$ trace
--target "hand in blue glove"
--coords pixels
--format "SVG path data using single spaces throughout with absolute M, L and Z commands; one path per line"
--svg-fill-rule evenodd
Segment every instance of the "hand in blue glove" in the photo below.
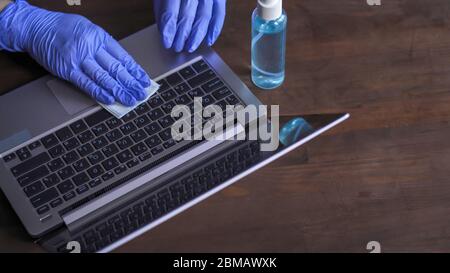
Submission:
M 224 22 L 226 11 L 226 0 L 154 0 L 154 7 L 156 20 L 162 36 L 163 43 L 166 48 L 173 48 L 176 52 L 180 52 L 184 50 L 191 52 L 195 51 L 205 39 L 209 47 L 214 44 L 221 32 Z
M 35 7 L 22 0 L 18 0 L 6 7 L 0 14 L 0 49 L 18 52 L 27 52 L 40 64 L 53 74 L 73 83 L 98 101 L 105 104 L 111 104 L 116 101 L 130 107 L 147 96 L 144 89 L 152 84 L 147 74 L 111 36 L 98 26 L 81 16 L 56 12 L 52 12 Z

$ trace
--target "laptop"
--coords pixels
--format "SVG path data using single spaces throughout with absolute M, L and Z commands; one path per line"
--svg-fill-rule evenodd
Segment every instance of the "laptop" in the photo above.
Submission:
M 345 113 L 288 117 L 280 121 L 280 129 L 284 134 L 277 149 L 268 152 L 261 148 L 265 141 L 247 137 L 251 122 L 232 119 L 231 129 L 214 139 L 174 140 L 170 130 L 175 121 L 170 114 L 175 105 L 192 106 L 194 97 L 201 97 L 204 105 L 217 105 L 223 108 L 228 105 L 257 106 L 262 104 L 211 48 L 203 47 L 193 54 L 177 54 L 162 47 L 156 26 L 151 26 L 121 41 L 122 45 L 161 86 L 154 96 L 121 119 L 115 118 L 71 85 L 49 75 L 21 87 L 0 97 L 0 186 L 30 236 L 48 252 L 109 252 L 155 227 L 309 141 L 347 119 L 349 115 Z

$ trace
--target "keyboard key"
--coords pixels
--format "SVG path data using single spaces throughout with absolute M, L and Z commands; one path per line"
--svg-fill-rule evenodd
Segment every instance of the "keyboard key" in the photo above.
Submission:
M 46 189 L 45 188 L 41 181 L 38 181 L 24 188 L 24 191 L 27 196 L 27 197 L 31 197 L 41 192 Z
M 196 74 L 196 73 L 192 67 L 189 66 L 184 68 L 179 71 L 180 75 L 186 80 L 190 78 Z
M 53 158 L 59 157 L 60 155 L 64 154 L 65 151 L 62 145 L 58 145 L 56 146 L 55 146 L 48 151 L 49 153 L 52 157 Z
M 149 112 L 148 115 L 149 116 L 151 120 L 155 121 L 164 116 L 164 112 L 159 108 L 155 109 Z
M 150 159 L 152 156 L 151 152 L 147 152 L 145 153 L 140 156 L 139 157 L 140 160 L 143 161 Z
M 110 119 L 106 122 L 106 123 L 109 128 L 112 129 L 113 129 L 121 125 L 122 123 L 122 121 L 121 120 L 114 117 Z
M 113 142 L 121 138 L 122 136 L 123 138 L 123 134 L 117 129 L 116 129 L 112 131 L 107 133 L 106 136 L 107 137 L 109 141 Z
M 167 149 L 175 145 L 177 143 L 172 139 L 167 140 L 169 141 L 164 142 L 163 146 L 166 150 Z
M 224 86 L 224 83 L 218 78 L 214 78 L 214 79 L 202 85 L 202 89 L 207 93 L 209 93 L 213 91 L 218 89 L 219 88 Z
M 59 130 L 55 133 L 58 138 L 61 142 L 63 142 L 69 139 L 73 136 L 73 134 L 69 127 L 65 127 Z
M 132 159 L 133 159 L 133 154 L 128 150 L 126 150 L 122 152 L 117 155 L 118 160 L 122 163 L 124 163 Z
M 8 162 L 11 161 L 16 158 L 16 155 L 13 153 L 12 153 L 4 157 L 3 158 L 4 162 Z
M 77 148 L 80 144 L 81 143 L 77 140 L 78 139 L 74 137 L 64 142 L 63 143 L 63 144 L 65 147 L 67 151 L 73 150 L 73 149 Z
M 58 197 L 58 193 L 56 189 L 55 188 L 51 188 L 31 198 L 30 200 L 32 204 L 35 208 L 39 207 L 45 204 Z
M 29 148 L 24 147 L 22 148 L 16 152 L 17 155 L 21 161 L 27 160 L 27 159 L 31 158 L 31 154 L 29 150 L 27 149 Z
M 85 131 L 79 135 L 78 134 L 78 138 L 82 144 L 86 143 L 95 138 L 94 134 L 89 130 Z
M 74 191 L 72 191 L 68 193 L 63 196 L 64 200 L 67 201 L 68 201 L 76 197 L 76 195 Z
M 177 93 L 171 89 L 169 89 L 169 90 L 162 93 L 160 93 L 160 95 L 167 103 L 167 101 L 171 101 L 173 99 L 177 97 Z
M 42 181 L 45 185 L 48 189 L 49 188 L 57 184 L 61 181 L 57 175 L 56 174 L 52 174 L 42 179 Z
M 211 70 L 208 70 L 191 79 L 188 82 L 191 87 L 194 88 L 216 77 L 215 73 Z
M 152 135 L 154 136 L 149 137 L 145 142 L 150 149 L 160 144 L 161 142 L 161 141 L 157 135 Z
M 153 109 L 158 107 L 164 103 L 165 102 L 161 99 L 162 98 L 158 96 L 155 96 L 151 97 L 148 101 L 148 105 Z
M 196 73 L 200 73 L 208 69 L 209 69 L 209 67 L 204 60 L 201 60 L 199 61 L 192 65 L 192 67 L 198 72 Z
M 59 142 L 55 135 L 51 134 L 41 139 L 41 141 L 45 148 L 49 149 L 50 148 L 55 145 L 59 143 Z
M 49 174 L 49 171 L 47 167 L 46 166 L 42 166 L 33 170 L 18 178 L 19 185 L 23 187 Z
M 91 178 L 95 178 L 99 176 L 104 173 L 104 172 L 103 168 L 99 165 L 96 165 L 94 166 L 87 171 Z
M 151 150 L 151 153 L 154 155 L 160 154 L 159 153 L 163 152 L 164 149 L 160 146 L 158 146 L 156 147 Z
M 94 180 L 90 182 L 89 181 L 89 185 L 92 189 L 93 188 L 101 184 L 101 180 L 102 179 L 98 178 Z
M 159 134 L 159 135 L 163 141 L 168 141 L 166 140 L 172 139 L 171 128 L 169 128 L 165 130 Z
M 49 211 L 49 207 L 50 206 L 47 205 L 43 206 L 37 209 L 37 213 L 40 214 L 40 215 L 45 213 Z
M 150 111 L 150 108 L 148 104 L 144 103 L 140 104 L 137 108 L 136 106 L 135 112 L 140 116 L 143 115 L 147 112 Z
M 80 172 L 88 168 L 90 165 L 86 159 L 84 158 L 78 161 L 73 164 L 73 168 L 78 172 Z
M 64 162 L 59 158 L 56 159 L 48 163 L 48 165 L 47 165 L 52 172 L 53 172 L 65 166 Z
M 70 164 L 74 162 L 79 159 L 79 158 L 78 154 L 74 151 L 72 151 L 66 154 L 62 157 L 63 159 L 66 163 L 66 164 Z
M 114 173 L 117 175 L 122 173 L 127 170 L 126 166 L 122 165 L 114 169 Z
M 131 146 L 132 144 L 133 146 L 133 142 L 129 136 L 127 136 L 117 141 L 116 143 L 119 147 L 122 150 L 127 148 Z
M 149 116 L 143 115 L 145 116 L 138 117 L 138 118 L 134 120 L 134 122 L 138 128 L 142 128 L 143 127 L 152 121 L 147 117 Z
M 89 189 L 88 185 L 82 185 L 76 189 L 76 192 L 79 194 L 81 194 L 89 190 Z
M 38 141 L 36 141 L 32 143 L 27 147 L 31 150 L 33 150 L 41 146 L 41 143 Z
M 143 129 L 141 129 L 131 134 L 131 138 L 133 139 L 135 143 L 139 142 L 143 140 L 147 137 L 147 135 Z
M 203 91 L 199 88 L 196 88 L 188 92 L 188 94 L 193 100 L 196 97 L 203 97 L 205 95 Z
M 50 161 L 50 156 L 45 152 L 42 153 L 23 162 L 19 164 L 12 168 L 11 169 L 12 174 L 17 177 L 18 176 L 23 174 L 33 169 Z
M 236 105 L 240 103 L 239 99 L 234 95 L 232 95 L 226 98 L 226 103 L 227 101 L 228 105 Z
M 110 158 L 109 158 L 103 162 L 102 161 L 102 166 L 104 167 L 106 171 L 108 171 L 112 169 L 113 169 L 119 165 L 119 163 L 116 158 L 112 157 Z
M 78 174 L 73 177 L 72 179 L 73 183 L 77 186 L 80 186 L 88 182 L 89 182 L 90 178 L 88 176 L 85 172 Z
M 106 182 L 107 181 L 113 178 L 114 177 L 114 173 L 112 172 L 108 172 L 104 174 L 103 174 L 101 178 L 102 178 L 102 180 Z
M 135 112 L 133 111 L 132 111 L 128 113 L 122 118 L 122 120 L 125 124 L 126 123 L 136 118 L 137 116 Z
M 69 178 L 75 174 L 75 173 L 74 169 L 70 166 L 68 166 L 62 169 L 57 172 L 61 180 L 65 180 Z
M 103 160 L 104 158 L 103 154 L 99 151 L 95 151 L 97 152 L 90 154 L 87 158 L 92 165 L 95 165 Z
M 169 75 L 166 79 L 166 80 L 171 86 L 175 86 L 179 83 L 183 81 L 182 77 L 176 72 L 173 74 Z
M 91 127 L 110 118 L 111 118 L 112 115 L 108 112 L 105 110 L 103 109 L 85 118 L 85 122 L 87 123 L 89 127 Z
M 131 161 L 127 162 L 127 166 L 128 168 L 132 168 L 136 166 L 140 163 L 138 159 L 132 159 L 134 160 L 129 160 Z
M 82 157 L 83 157 L 93 152 L 94 150 L 94 149 L 91 144 L 88 143 L 78 148 L 77 151 L 80 155 Z
M 66 181 L 65 181 L 59 184 L 58 185 L 57 187 L 61 194 L 64 194 L 73 189 L 74 189 L 74 186 L 72 182 L 68 180 Z
M 115 154 L 119 152 L 119 150 L 115 144 L 113 144 L 115 143 L 111 144 L 103 148 L 102 151 L 106 157 L 110 157 Z
M 100 149 L 107 145 L 108 143 L 107 139 L 103 136 L 100 137 L 92 141 L 92 146 L 93 144 L 96 149 Z
M 215 101 L 212 96 L 208 95 L 206 97 L 205 95 L 202 99 L 203 108 L 204 107 L 206 107 L 214 103 Z
M 156 122 L 153 123 L 149 125 L 148 125 L 144 128 L 148 135 L 152 135 L 157 133 L 162 130 L 162 127 Z
M 125 124 L 120 127 L 120 129 L 124 135 L 127 135 L 135 131 L 136 129 L 137 131 L 137 127 L 136 127 L 133 122 L 128 122 L 130 123 Z
M 131 150 L 135 156 L 137 156 L 147 151 L 147 147 L 144 143 L 140 143 L 138 144 L 137 144 L 131 148 Z
M 55 208 L 62 204 L 63 202 L 64 201 L 60 198 L 58 198 L 50 202 L 50 206 L 53 208 Z
M 75 134 L 78 134 L 82 132 L 88 128 L 86 124 L 83 120 L 79 120 L 70 125 L 70 127 Z
M 222 88 L 218 90 L 213 92 L 212 94 L 215 99 L 220 100 L 226 97 L 231 94 L 231 92 L 228 88 L 224 87 L 225 88 Z
M 171 126 L 175 121 L 171 116 L 166 116 L 162 118 L 158 121 L 162 128 L 166 128 Z
M 192 99 L 187 95 L 183 95 L 179 97 L 177 97 L 176 101 L 175 99 L 176 104 L 181 105 L 186 105 L 192 102 Z
M 108 131 L 108 127 L 103 123 L 99 124 L 91 128 L 92 132 L 97 136 L 99 136 L 106 133 Z
M 175 102 L 171 101 L 161 106 L 161 108 L 166 114 L 170 114 L 173 108 L 174 107 L 176 106 Z

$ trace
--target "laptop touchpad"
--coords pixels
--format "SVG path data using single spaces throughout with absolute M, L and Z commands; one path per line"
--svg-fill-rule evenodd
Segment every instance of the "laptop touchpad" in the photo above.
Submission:
M 47 82 L 47 85 L 51 90 L 54 95 L 65 110 L 69 115 L 74 115 L 96 104 L 92 99 L 82 92 L 70 84 L 64 81 L 56 79 L 54 79 Z

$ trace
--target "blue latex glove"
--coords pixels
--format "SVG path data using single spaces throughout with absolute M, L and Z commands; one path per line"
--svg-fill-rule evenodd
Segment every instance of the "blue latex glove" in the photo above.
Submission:
M 101 28 L 82 16 L 49 11 L 35 7 L 23 0 L 19 0 L 8 5 L 0 14 L 0 49 L 16 52 L 27 52 L 40 64 L 53 74 L 59 77 L 71 82 L 98 101 L 105 104 L 111 104 L 116 101 L 127 106 L 132 106 L 147 96 L 144 89 L 152 84 L 147 74 L 111 36 Z
M 164 46 L 168 49 L 173 48 L 176 52 L 180 52 L 184 50 L 191 52 L 195 51 L 205 39 L 208 46 L 212 46 L 218 38 L 223 27 L 226 13 L 226 0 L 154 0 L 154 7 L 156 20 L 161 34 Z

